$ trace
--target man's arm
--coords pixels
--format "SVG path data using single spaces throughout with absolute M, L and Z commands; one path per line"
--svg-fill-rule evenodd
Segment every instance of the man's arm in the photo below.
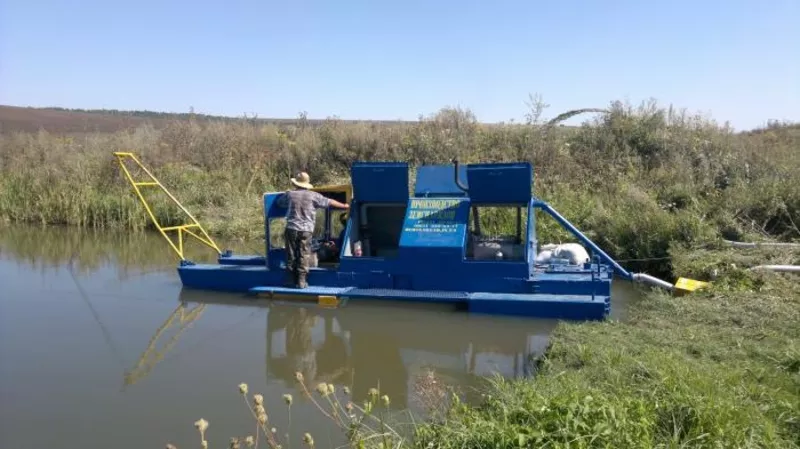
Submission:
M 321 194 L 317 193 L 315 203 L 315 207 L 320 208 L 332 207 L 340 209 L 349 209 L 349 204 L 345 204 L 332 199 L 328 198 Z
M 345 204 L 332 199 L 329 199 L 329 205 L 335 208 L 342 209 L 349 209 L 349 204 Z

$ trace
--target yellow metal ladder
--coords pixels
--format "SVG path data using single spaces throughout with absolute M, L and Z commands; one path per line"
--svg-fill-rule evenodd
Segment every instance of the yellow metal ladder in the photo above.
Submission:
M 154 225 L 178 255 L 183 262 L 187 259 L 184 256 L 184 233 L 194 237 L 204 244 L 214 249 L 219 254 L 223 253 L 210 236 L 195 218 L 155 177 L 138 159 L 133 153 L 127 152 L 115 152 L 114 154 L 127 178 L 145 209 Z M 174 226 L 163 227 L 158 221 L 147 201 L 140 190 L 141 187 L 156 187 L 161 189 L 181 210 L 191 221 L 191 223 Z M 143 181 L 135 181 L 125 164 L 126 159 L 131 160 L 148 176 L 149 180 Z M 170 231 L 177 231 L 178 238 L 176 244 L 166 233 Z M 192 231 L 193 229 L 201 231 L 202 235 Z

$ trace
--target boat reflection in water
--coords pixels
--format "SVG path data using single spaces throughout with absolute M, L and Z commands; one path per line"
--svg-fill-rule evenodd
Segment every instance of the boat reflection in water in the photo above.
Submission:
M 530 375 L 534 361 L 545 349 L 555 321 L 478 315 L 458 312 L 447 306 L 431 304 L 397 303 L 382 300 L 353 302 L 336 309 L 323 308 L 314 304 L 272 302 L 232 295 L 183 289 L 180 293 L 180 302 L 188 309 L 194 309 L 198 304 L 228 306 L 261 307 L 266 309 L 266 372 L 268 385 L 280 380 L 285 388 L 293 389 L 296 384 L 295 372 L 302 373 L 307 384 L 312 387 L 321 382 L 350 387 L 356 400 L 365 398 L 370 388 L 380 386 L 381 392 L 390 396 L 395 407 L 413 407 L 414 380 L 433 369 L 439 381 L 456 386 L 470 398 L 475 394 L 470 387 L 479 385 L 482 377 L 497 374 L 510 378 Z M 205 315 L 214 312 L 209 308 Z

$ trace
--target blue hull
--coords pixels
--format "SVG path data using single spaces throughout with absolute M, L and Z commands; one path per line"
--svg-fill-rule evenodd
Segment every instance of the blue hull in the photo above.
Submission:
M 334 297 L 341 301 L 364 300 L 393 300 L 430 303 L 451 303 L 468 312 L 475 313 L 575 320 L 603 320 L 610 312 L 610 293 L 612 274 L 606 267 L 550 267 L 537 269 L 530 277 L 522 279 L 508 278 L 499 283 L 495 280 L 481 284 L 473 279 L 469 284 L 484 287 L 486 291 L 469 291 L 414 289 L 393 286 L 392 275 L 372 272 L 369 277 L 356 273 L 316 268 L 309 272 L 309 288 L 303 290 L 283 287 L 286 274 L 284 270 L 270 270 L 261 256 L 222 256 L 217 264 L 182 264 L 177 270 L 185 288 L 265 296 L 294 297 L 298 299 L 316 299 L 320 297 Z

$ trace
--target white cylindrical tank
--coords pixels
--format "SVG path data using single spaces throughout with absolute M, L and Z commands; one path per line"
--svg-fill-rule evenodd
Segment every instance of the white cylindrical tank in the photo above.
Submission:
M 536 263 L 544 264 L 547 263 L 564 263 L 572 265 L 580 265 L 591 260 L 585 248 L 579 244 L 575 243 L 565 243 L 563 244 L 547 244 L 542 246 L 542 251 L 536 256 Z
M 544 250 L 542 251 L 536 256 L 535 261 L 536 264 L 545 264 L 549 263 L 552 257 L 552 250 L 547 249 L 549 250 Z

